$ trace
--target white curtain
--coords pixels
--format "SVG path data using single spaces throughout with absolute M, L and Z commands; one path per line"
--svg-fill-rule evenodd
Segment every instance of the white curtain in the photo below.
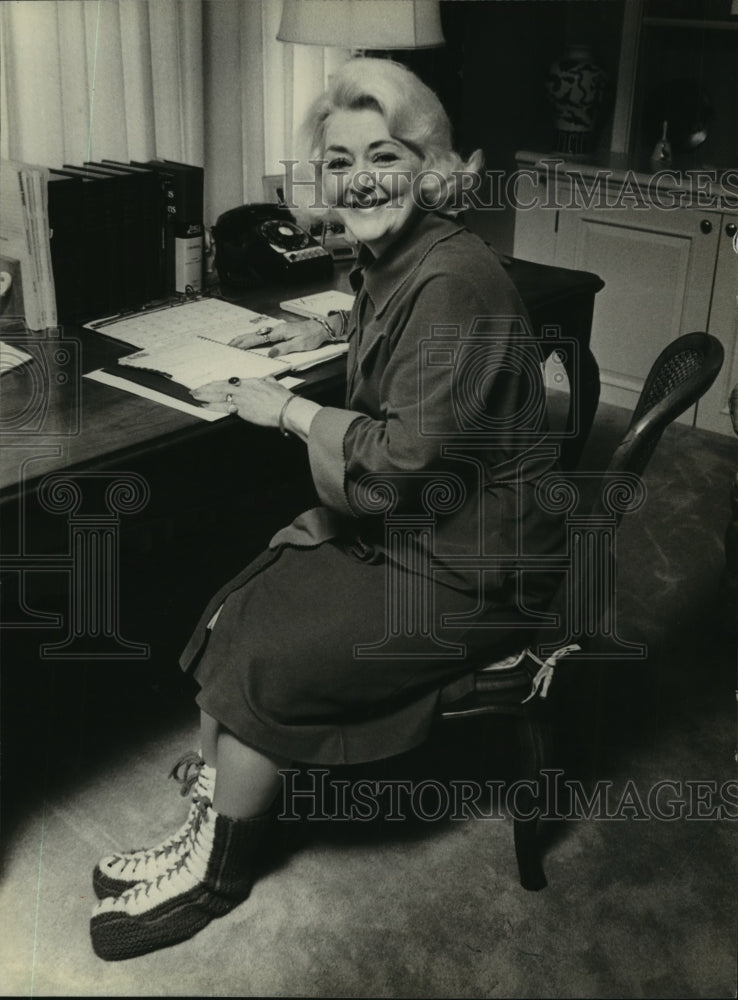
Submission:
M 323 89 L 330 73 L 350 54 L 344 51 L 276 42 L 282 0 L 24 0 L 0 3 L 0 155 L 52 167 L 98 159 L 145 160 L 156 156 L 205 166 L 205 222 L 210 225 L 223 210 L 244 202 L 263 200 L 262 176 L 281 172 L 280 160 L 291 156 L 294 131 L 311 100 Z

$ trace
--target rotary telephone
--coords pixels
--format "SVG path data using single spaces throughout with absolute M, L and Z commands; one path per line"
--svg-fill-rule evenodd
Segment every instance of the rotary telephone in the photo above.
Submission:
M 332 254 L 307 232 L 298 225 L 288 209 L 277 204 L 251 204 L 237 207 L 222 214 L 213 228 L 214 264 L 222 286 L 236 288 L 254 288 L 268 283 L 293 282 L 331 277 L 333 267 Z

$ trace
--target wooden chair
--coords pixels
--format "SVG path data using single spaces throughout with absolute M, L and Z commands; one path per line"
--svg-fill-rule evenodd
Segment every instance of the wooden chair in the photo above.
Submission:
M 441 692 L 440 717 L 445 720 L 504 714 L 515 718 L 520 749 L 519 774 L 537 789 L 548 760 L 544 701 L 557 659 L 563 655 L 596 657 L 604 623 L 615 620 L 614 587 L 601 603 L 595 597 L 602 596 L 601 577 L 608 570 L 597 559 L 578 561 L 573 556 L 586 532 L 610 532 L 614 559 L 614 532 L 624 512 L 639 506 L 639 479 L 667 425 L 694 404 L 713 383 L 723 363 L 723 348 L 717 339 L 705 333 L 691 333 L 678 338 L 657 357 L 647 378 L 628 427 L 600 481 L 603 486 L 588 515 L 573 518 L 569 538 L 569 560 L 564 583 L 551 608 L 565 627 L 565 637 L 560 643 L 532 648 L 542 636 L 532 630 L 521 642 L 521 647 L 513 657 L 482 667 Z M 518 814 L 513 817 L 515 846 L 521 886 L 532 891 L 546 886 L 537 837 L 536 794 L 526 788 L 517 800 Z M 563 472 L 560 483 L 576 485 L 577 472 Z M 568 609 L 580 623 L 578 628 L 566 618 Z

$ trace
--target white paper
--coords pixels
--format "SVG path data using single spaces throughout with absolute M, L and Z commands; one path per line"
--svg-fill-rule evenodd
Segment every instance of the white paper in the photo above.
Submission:
M 228 415 L 223 412 L 197 406 L 156 391 L 100 369 L 86 374 L 84 377 L 140 396 L 174 409 L 184 412 L 204 420 L 212 422 L 221 419 Z
M 179 348 L 185 343 L 201 336 L 225 345 L 238 335 L 264 328 L 273 328 L 279 321 L 267 316 L 215 298 L 205 298 L 141 312 L 129 317 L 110 317 L 88 322 L 85 327 L 128 344 L 144 349 L 156 349 Z
M 176 349 L 144 350 L 119 360 L 118 365 L 157 372 L 169 376 L 176 382 L 190 389 L 194 389 L 213 381 L 227 380 L 233 377 L 241 379 L 262 378 L 290 371 L 290 365 L 279 359 L 270 359 L 255 351 L 247 351 L 222 345 L 209 340 L 197 339 L 184 343 Z
M 0 342 L 0 374 L 6 371 L 19 367 L 29 361 L 33 360 L 32 356 L 24 351 L 4 342 Z
M 354 301 L 355 295 L 335 290 L 327 291 L 283 301 L 279 306 L 284 310 L 305 317 L 317 316 L 327 318 L 328 312 L 341 310 L 350 311 Z

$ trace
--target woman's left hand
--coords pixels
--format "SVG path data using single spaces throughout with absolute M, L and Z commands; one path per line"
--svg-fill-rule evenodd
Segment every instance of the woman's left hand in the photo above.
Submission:
M 226 413 L 237 413 L 239 417 L 258 425 L 268 427 L 278 427 L 281 410 L 285 403 L 293 394 L 272 376 L 263 378 L 244 379 L 237 386 L 227 381 L 215 381 L 197 388 L 190 393 L 197 401 L 205 404 L 207 408 Z

